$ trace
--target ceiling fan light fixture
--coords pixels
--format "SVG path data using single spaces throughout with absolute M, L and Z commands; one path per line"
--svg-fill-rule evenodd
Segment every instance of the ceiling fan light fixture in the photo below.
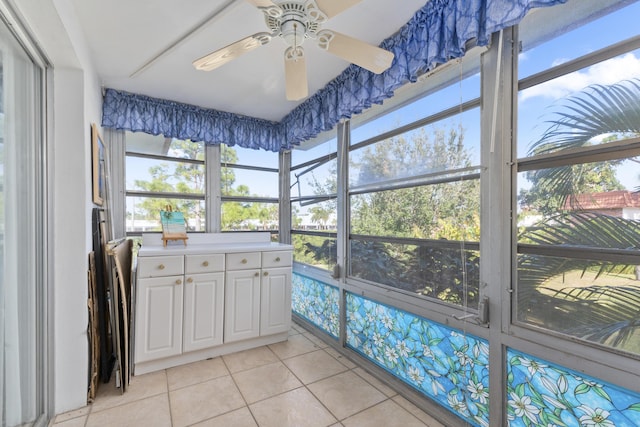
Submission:
M 281 28 L 281 38 L 286 42 L 287 46 L 295 48 L 301 46 L 306 38 L 306 26 L 303 22 L 296 20 L 290 20 L 282 23 Z
M 285 60 L 290 61 L 296 61 L 304 57 L 304 51 L 302 47 L 298 46 L 299 47 L 289 47 L 285 52 Z

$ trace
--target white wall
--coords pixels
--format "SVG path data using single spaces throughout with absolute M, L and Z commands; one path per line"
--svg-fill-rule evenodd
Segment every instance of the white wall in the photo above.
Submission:
M 86 406 L 88 362 L 87 321 L 87 281 L 88 253 L 92 250 L 91 233 L 91 150 L 90 123 L 100 123 L 102 98 L 99 81 L 93 69 L 74 10 L 67 0 L 21 0 L 16 6 L 34 38 L 52 65 L 48 104 L 49 154 L 48 175 L 51 205 L 48 212 L 50 236 L 49 259 L 51 263 L 49 281 L 51 292 L 49 306 L 53 312 L 54 332 L 52 355 L 54 412 L 58 413 Z
M 623 208 L 622 218 L 629 219 L 640 220 L 640 208 L 628 207 L 627 208 Z
M 56 414 L 82 406 L 86 403 L 87 367 L 88 360 L 87 347 L 87 255 L 90 250 L 87 244 L 87 198 L 87 153 L 85 136 L 87 132 L 82 125 L 84 119 L 83 102 L 84 88 L 82 71 L 74 69 L 56 70 L 54 77 L 54 150 L 51 158 L 54 197 L 53 216 L 53 246 L 48 248 L 53 251 L 53 288 L 55 329 L 54 338 L 54 401 Z

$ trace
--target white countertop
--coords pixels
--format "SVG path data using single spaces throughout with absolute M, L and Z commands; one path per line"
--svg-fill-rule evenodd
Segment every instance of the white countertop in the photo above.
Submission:
M 251 242 L 229 243 L 203 243 L 189 244 L 188 240 L 186 247 L 180 240 L 176 243 L 172 242 L 166 247 L 159 245 L 142 246 L 139 250 L 138 257 L 153 256 L 160 256 L 198 254 L 223 253 L 233 253 L 263 251 L 293 250 L 293 245 L 270 242 Z

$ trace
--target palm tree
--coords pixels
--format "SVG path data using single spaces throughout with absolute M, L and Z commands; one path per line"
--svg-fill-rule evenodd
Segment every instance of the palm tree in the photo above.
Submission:
M 534 226 L 524 230 L 519 237 L 519 242 L 546 246 L 581 247 L 619 250 L 625 256 L 616 262 L 589 259 L 552 257 L 533 254 L 520 254 L 518 261 L 518 311 L 520 319 L 539 323 L 551 329 L 633 352 L 640 352 L 640 285 L 617 286 L 610 284 L 585 287 L 567 286 L 561 289 L 544 287 L 550 279 L 564 276 L 572 272 L 594 273 L 596 278 L 607 277 L 617 274 L 632 275 L 640 261 L 640 222 L 596 213 L 577 210 L 571 201 L 576 199 L 576 165 L 569 165 L 537 170 L 531 173 L 561 198 L 560 206 L 571 206 L 575 209 L 546 218 Z M 640 135 L 640 80 L 635 79 L 611 85 L 592 85 L 581 92 L 564 100 L 545 133 L 530 148 L 529 155 L 548 154 L 590 146 L 596 138 L 612 134 L 623 135 L 627 137 Z
M 322 206 L 317 206 L 309 209 L 312 215 L 310 219 L 314 223 L 319 224 L 319 228 L 324 229 L 326 228 L 326 224 L 330 218 L 331 212 L 329 209 L 326 209 Z

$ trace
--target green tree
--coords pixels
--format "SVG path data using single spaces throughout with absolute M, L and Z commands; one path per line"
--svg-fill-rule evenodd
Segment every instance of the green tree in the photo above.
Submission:
M 453 182 L 410 187 L 411 188 L 373 192 L 350 197 L 351 209 L 352 233 L 359 234 L 424 239 L 419 243 L 391 243 L 353 239 L 350 242 L 350 275 L 457 304 L 467 301 L 469 306 L 477 305 L 479 276 L 479 258 L 477 251 L 461 250 L 459 241 L 479 240 L 479 180 L 457 180 Z M 351 170 L 358 171 L 355 182 L 359 185 L 403 179 L 409 180 L 416 176 L 473 166 L 470 155 L 464 146 L 464 131 L 458 127 L 447 129 L 421 130 L 389 139 L 364 149 L 357 162 L 352 159 Z M 316 242 L 310 240 L 305 242 L 307 249 L 305 255 L 313 254 L 317 263 L 330 266 L 335 260 L 335 241 L 327 240 Z M 335 182 L 315 184 L 316 194 L 326 194 L 335 188 Z
M 199 164 L 185 163 L 176 163 L 174 167 L 167 163 L 161 163 L 149 168 L 150 181 L 134 180 L 134 188 L 148 192 L 171 193 L 181 193 L 202 194 L 205 188 L 204 175 L 204 170 Z M 169 205 L 175 210 L 183 213 L 186 218 L 195 219 L 196 231 L 203 220 L 203 213 L 199 201 L 174 198 L 170 199 L 162 198 L 145 198 L 138 206 L 135 217 L 150 220 L 157 220 L 160 216 L 159 212 Z M 177 140 L 173 139 L 169 149 L 174 157 L 187 159 L 202 160 L 204 155 L 202 144 L 186 140 Z
M 615 261 L 571 256 L 573 251 L 568 250 L 565 257 L 523 253 L 518 256 L 518 277 L 517 302 L 519 319 L 587 340 L 601 343 L 616 348 L 639 353 L 638 337 L 640 333 L 640 287 L 632 280 L 638 281 L 637 254 L 640 254 L 640 224 L 636 221 L 597 213 L 562 209 L 570 205 L 575 197 L 582 193 L 616 190 L 621 187 L 614 174 L 615 161 L 608 166 L 594 165 L 565 166 L 539 171 L 531 177 L 534 183 L 529 193 L 521 194 L 520 203 L 535 207 L 548 216 L 532 227 L 522 227 L 518 237 L 519 242 L 568 248 L 583 247 L 607 250 L 623 250 L 630 254 Z M 590 146 L 604 135 L 611 135 L 601 143 L 640 135 L 640 79 L 635 79 L 611 85 L 593 85 L 580 92 L 561 101 L 543 136 L 530 147 L 529 155 L 548 154 Z M 588 287 L 582 278 L 589 274 L 594 278 Z
M 235 174 L 233 168 L 225 167 L 221 167 L 221 190 L 223 195 L 228 196 L 232 196 L 237 194 L 233 194 L 233 186 L 235 182 Z M 221 149 L 221 163 L 224 165 L 229 164 L 233 164 L 237 163 L 238 159 L 236 150 L 232 148 L 222 144 Z
M 531 188 L 522 190 L 518 196 L 521 207 L 529 213 L 540 214 L 547 217 L 568 209 L 579 211 L 580 207 L 576 196 L 583 194 L 606 192 L 625 189 L 616 176 L 616 168 L 623 162 L 620 160 L 595 163 L 587 163 L 558 168 L 531 171 L 526 173 L 526 179 L 531 182 Z M 621 139 L 615 134 L 603 140 L 604 143 Z M 563 185 L 558 185 L 559 179 L 562 179 Z
M 561 100 L 551 119 L 547 121 L 548 127 L 540 139 L 532 144 L 529 150 L 530 156 L 556 153 L 563 150 L 578 149 L 592 145 L 603 136 L 607 136 L 599 143 L 605 143 L 640 135 L 640 111 L 637 107 L 640 94 L 640 79 L 634 79 L 611 85 L 594 84 L 579 93 Z M 530 190 L 522 191 L 519 197 L 520 205 L 525 209 L 547 216 L 560 213 L 568 204 L 574 211 L 577 207 L 575 201 L 580 194 L 618 190 L 624 188 L 615 176 L 615 170 L 621 161 L 608 162 L 559 167 L 528 172 L 526 177 L 533 184 Z
M 479 180 L 460 181 L 370 193 L 352 198 L 352 232 L 359 234 L 380 235 L 432 239 L 448 239 L 479 240 Z M 358 180 L 360 184 L 411 177 L 472 166 L 470 155 L 464 145 L 464 130 L 453 126 L 450 130 L 436 129 L 430 132 L 423 128 L 407 136 L 403 135 L 388 139 L 365 149 L 359 162 L 353 165 L 359 170 Z
M 319 224 L 321 228 L 326 228 L 328 222 L 331 216 L 331 209 L 323 206 L 315 206 L 309 209 L 309 211 L 311 214 L 311 221 Z
M 278 220 L 278 206 L 270 203 L 244 202 L 223 202 L 221 224 L 223 230 L 244 230 L 248 229 L 253 230 L 258 228 L 258 225 L 247 220 L 259 220 L 261 229 L 271 229 L 273 224 L 277 224 Z M 233 168 L 222 166 L 221 171 L 221 191 L 223 196 L 234 197 L 250 197 L 253 195 L 249 187 L 245 185 L 234 186 L 236 178 Z M 221 150 L 221 161 L 222 165 L 235 164 L 239 161 L 236 150 L 223 144 Z
M 198 164 L 186 162 L 165 162 L 153 166 L 149 168 L 150 181 L 136 180 L 134 185 L 136 189 L 149 192 L 170 193 L 204 194 L 206 187 L 206 177 L 204 167 Z M 262 228 L 268 228 L 278 220 L 278 208 L 275 204 L 236 202 L 228 202 L 223 205 L 222 220 L 223 229 L 247 229 L 246 223 L 248 219 L 256 219 L 260 221 Z M 127 213 L 128 216 L 150 220 L 157 220 L 160 216 L 159 212 L 169 205 L 175 210 L 182 212 L 187 219 L 195 220 L 195 231 L 202 231 L 199 225 L 204 223 L 204 213 L 201 201 L 178 198 L 145 198 L 137 207 L 136 212 Z M 222 167 L 220 186 L 223 196 L 248 197 L 252 196 L 250 188 L 245 185 L 234 186 L 236 180 L 234 169 L 229 167 Z M 173 139 L 169 150 L 171 155 L 179 158 L 200 160 L 204 160 L 204 151 L 201 143 Z M 238 157 L 235 149 L 221 145 L 221 161 L 223 165 L 237 163 Z M 249 228 L 256 228 L 254 223 Z

